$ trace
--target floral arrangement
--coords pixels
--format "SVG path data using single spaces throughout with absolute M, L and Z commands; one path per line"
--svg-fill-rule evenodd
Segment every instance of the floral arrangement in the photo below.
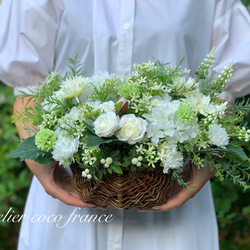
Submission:
M 77 57 L 68 61 L 71 72 L 61 76 L 59 72 L 51 72 L 38 90 L 37 88 L 30 98 L 37 103 L 33 106 L 26 106 L 21 112 L 14 114 L 14 120 L 24 123 L 32 136 L 22 142 L 18 148 L 13 152 L 11 156 L 32 159 L 44 165 L 56 160 L 62 165 L 67 167 L 74 163 L 83 168 L 82 178 L 101 180 L 105 174 L 117 173 L 122 174 L 124 168 L 129 168 L 133 171 L 161 166 L 164 174 L 171 172 L 173 179 L 177 179 L 179 184 L 188 186 L 188 183 L 183 181 L 181 174 L 185 162 L 190 161 L 200 167 L 208 166 L 217 171 L 216 175 L 222 180 L 226 177 L 230 177 L 247 189 L 248 185 L 250 160 L 240 146 L 250 140 L 250 130 L 245 128 L 242 123 L 245 114 L 249 114 L 250 108 L 249 103 L 238 103 L 228 108 L 228 102 L 221 101 L 218 97 L 225 85 L 232 75 L 232 61 L 227 65 L 218 77 L 214 77 L 212 67 L 215 57 L 214 48 L 207 56 L 199 67 L 195 77 L 190 77 L 190 70 L 181 68 L 182 62 L 175 66 L 158 62 L 151 62 L 134 65 L 134 72 L 129 76 L 118 76 L 101 72 L 91 77 L 86 77 L 80 73 L 81 66 L 77 62 Z

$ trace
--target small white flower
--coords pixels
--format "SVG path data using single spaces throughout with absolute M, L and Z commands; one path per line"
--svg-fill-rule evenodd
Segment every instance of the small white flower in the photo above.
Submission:
M 226 144 L 227 146 L 229 142 L 229 138 L 225 128 L 223 128 L 221 124 L 214 124 L 209 128 L 208 133 L 208 137 L 211 143 L 212 144 L 222 148 L 225 148 Z
M 116 134 L 119 140 L 128 142 L 130 144 L 135 144 L 135 143 L 140 141 L 143 140 L 146 132 L 146 128 L 147 124 L 146 120 L 142 119 L 143 118 L 138 118 L 133 114 L 127 114 L 129 115 L 124 115 L 120 120 L 119 125 L 120 129 L 119 130 Z
M 96 135 L 100 137 L 109 137 L 113 135 L 118 130 L 119 126 L 119 117 L 113 112 L 109 112 L 99 115 L 93 124 Z

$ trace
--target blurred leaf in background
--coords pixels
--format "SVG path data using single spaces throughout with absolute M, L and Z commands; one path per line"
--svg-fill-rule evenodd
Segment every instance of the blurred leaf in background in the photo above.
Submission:
M 11 207 L 14 214 L 23 214 L 23 208 L 27 194 L 30 181 L 30 175 L 28 169 L 23 162 L 21 162 L 8 156 L 10 152 L 14 150 L 19 142 L 19 139 L 15 125 L 11 123 L 11 117 L 13 110 L 13 106 L 15 98 L 12 89 L 0 83 L 0 214 L 5 214 Z M 16 249 L 16 241 L 18 234 L 20 223 L 5 223 L 1 221 L 0 224 L 0 249 Z

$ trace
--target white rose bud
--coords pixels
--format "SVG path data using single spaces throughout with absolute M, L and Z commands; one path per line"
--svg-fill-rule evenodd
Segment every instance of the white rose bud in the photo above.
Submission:
M 146 120 L 142 119 L 143 118 L 138 118 L 133 114 L 127 114 L 129 115 L 124 115 L 120 120 L 119 125 L 120 129 L 119 130 L 116 134 L 119 140 L 128 142 L 130 144 L 134 144 L 139 141 L 143 140 L 145 135 L 147 123 Z
M 94 124 L 94 129 L 97 136 L 102 137 L 108 137 L 112 136 L 116 132 L 119 127 L 119 117 L 114 113 L 116 112 L 109 112 L 99 115 L 93 124 Z

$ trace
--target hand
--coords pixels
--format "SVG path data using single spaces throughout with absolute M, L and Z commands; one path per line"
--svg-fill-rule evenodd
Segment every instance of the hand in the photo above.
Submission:
M 96 206 L 95 204 L 82 201 L 78 192 L 74 188 L 71 184 L 71 177 L 67 170 L 61 166 L 59 166 L 57 162 L 51 163 L 53 164 L 42 165 L 30 160 L 26 160 L 27 165 L 34 174 L 38 179 L 44 188 L 47 194 L 51 195 L 54 198 L 58 199 L 68 205 L 83 207 L 98 208 L 105 209 L 104 207 Z
M 170 198 L 167 203 L 162 205 L 157 206 L 153 206 L 151 209 L 145 210 L 148 211 L 167 211 L 181 206 L 187 201 L 192 198 L 198 193 L 208 180 L 212 178 L 215 174 L 215 171 L 211 171 L 209 167 L 201 167 L 199 170 L 198 167 L 193 165 L 192 169 L 193 169 L 190 182 L 191 180 L 190 186 L 195 186 L 188 191 L 188 188 L 181 188 L 181 191 L 179 185 L 176 190 L 180 190 L 177 194 Z
M 47 193 L 48 194 L 57 199 L 58 199 L 68 205 L 83 207 L 99 208 L 104 209 L 104 207 L 97 206 L 93 203 L 83 202 L 80 198 L 79 193 L 75 190 L 71 184 L 71 177 L 66 169 L 65 169 L 56 162 L 46 165 L 42 165 L 36 162 L 30 160 L 26 160 L 26 163 L 30 169 L 40 182 L 44 188 Z M 34 106 L 35 102 L 30 100 L 30 97 L 19 96 L 16 100 L 14 106 L 14 112 L 22 112 L 24 105 L 30 106 Z M 23 129 L 24 125 L 18 122 L 17 127 L 18 132 L 22 138 L 27 138 L 31 135 L 27 131 Z

